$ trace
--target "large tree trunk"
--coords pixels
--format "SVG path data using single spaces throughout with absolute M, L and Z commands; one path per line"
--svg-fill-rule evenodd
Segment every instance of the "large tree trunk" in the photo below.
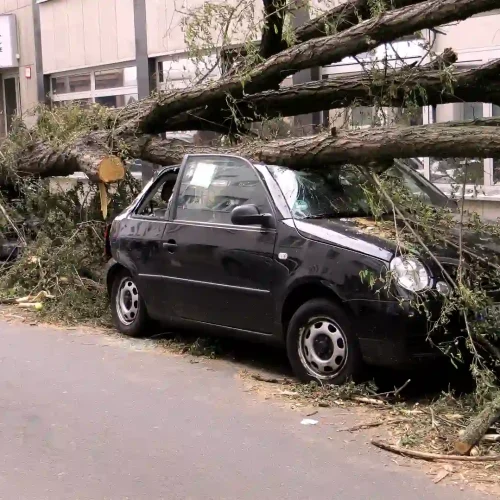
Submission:
M 389 127 L 350 131 L 334 131 L 333 135 L 325 134 L 264 142 L 254 142 L 230 148 L 222 148 L 195 146 L 176 140 L 172 141 L 144 136 L 134 144 L 128 143 L 139 158 L 161 165 L 171 165 L 180 163 L 185 154 L 223 153 L 237 155 L 270 164 L 281 165 L 296 169 L 313 168 L 320 168 L 335 164 L 350 163 L 361 165 L 368 165 L 379 162 L 392 162 L 394 158 L 408 158 L 425 156 L 440 157 L 500 157 L 500 118 L 473 122 L 466 122 L 449 127 L 444 124 L 409 127 Z
M 396 158 L 407 158 L 424 156 L 441 157 L 500 157 L 500 117 L 465 122 L 436 124 L 413 127 L 389 127 L 360 130 L 340 130 L 333 133 L 263 142 L 258 141 L 227 148 L 198 146 L 179 140 L 164 140 L 155 135 L 139 134 L 122 135 L 116 147 L 127 150 L 130 156 L 160 165 L 171 165 L 180 163 L 185 154 L 221 153 L 238 155 L 270 164 L 282 165 L 297 169 L 310 168 L 320 168 L 335 164 L 348 163 L 367 165 L 378 162 L 389 162 Z M 42 144 L 28 145 L 19 157 L 18 166 L 15 173 L 20 176 L 37 176 L 44 177 L 69 175 L 79 170 L 84 172 L 91 180 L 113 182 L 105 177 L 100 169 L 103 162 L 108 166 L 118 152 L 107 146 L 108 133 L 97 131 L 75 141 L 58 151 Z M 1 185 L 6 179 L 0 179 Z
M 17 158 L 17 168 L 13 171 L 4 172 L 6 179 L 0 179 L 0 184 L 4 181 L 13 181 L 15 176 L 23 177 L 30 176 L 45 177 L 70 175 L 75 172 L 80 171 L 87 175 L 90 180 L 108 183 L 122 179 L 126 169 L 121 159 L 115 155 L 109 144 L 110 133 L 103 131 L 97 131 L 92 133 L 77 137 L 61 148 L 56 148 L 49 143 L 40 141 L 24 144 Z
M 425 67 L 417 67 L 388 73 L 383 78 L 379 71 L 375 74 L 355 73 L 339 76 L 326 80 L 287 87 L 277 90 L 248 95 L 235 102 L 240 117 L 250 121 L 259 121 L 264 117 L 268 118 L 294 116 L 307 113 L 346 107 L 354 104 L 360 106 L 371 106 L 377 99 L 377 104 L 392 107 L 420 106 L 469 102 L 489 102 L 500 106 L 500 60 L 495 60 L 476 69 L 456 70 L 447 75 L 454 82 L 447 88 L 442 71 Z M 218 126 L 227 122 L 227 128 L 232 116 L 210 107 L 205 109 L 192 110 L 168 121 L 168 130 L 212 129 L 214 117 Z
M 499 395 L 492 401 L 474 418 L 471 421 L 455 444 L 455 449 L 459 454 L 464 455 L 468 454 L 473 447 L 481 440 L 491 426 L 493 424 L 500 419 L 500 395 Z
M 285 77 L 303 69 L 330 64 L 372 49 L 379 45 L 423 29 L 468 18 L 472 15 L 493 9 L 498 6 L 498 0 L 431 0 L 427 2 L 388 12 L 377 18 L 365 21 L 339 34 L 311 40 L 283 51 L 251 69 L 245 74 L 223 78 L 217 82 L 203 85 L 184 90 L 167 92 L 157 97 L 144 100 L 129 106 L 117 115 L 117 121 L 122 124 L 119 130 L 128 132 L 133 131 L 156 134 L 165 131 L 168 127 L 168 120 L 181 113 L 203 106 L 225 106 L 229 95 L 237 99 L 243 97 L 243 92 L 250 94 L 276 87 Z
M 295 30 L 293 37 L 293 45 L 305 42 L 314 38 L 318 38 L 342 32 L 378 14 L 374 6 L 370 7 L 369 0 L 348 0 L 315 17 Z M 264 9 L 264 16 L 267 21 L 264 26 L 259 51 L 261 58 L 266 59 L 278 53 L 286 48 L 286 42 L 282 39 L 284 15 L 287 10 L 293 10 L 298 7 L 293 4 L 298 1 L 300 7 L 301 0 L 262 0 Z M 420 3 L 427 0 L 387 0 L 384 6 L 385 10 L 390 10 Z M 302 8 L 308 8 L 305 4 Z

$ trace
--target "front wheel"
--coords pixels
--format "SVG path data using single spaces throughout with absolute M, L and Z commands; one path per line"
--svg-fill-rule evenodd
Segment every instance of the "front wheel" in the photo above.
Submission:
M 112 284 L 111 299 L 111 309 L 113 322 L 118 331 L 128 336 L 135 337 L 141 337 L 146 335 L 150 321 L 145 304 L 139 293 L 139 290 L 129 271 L 125 269 L 117 273 Z
M 343 310 L 333 302 L 326 299 L 313 299 L 302 305 L 294 314 L 289 325 L 287 335 L 287 351 L 289 359 L 295 374 L 302 382 L 318 381 L 322 383 L 340 385 L 350 380 L 356 380 L 361 372 L 362 360 L 357 338 L 351 328 L 351 322 Z

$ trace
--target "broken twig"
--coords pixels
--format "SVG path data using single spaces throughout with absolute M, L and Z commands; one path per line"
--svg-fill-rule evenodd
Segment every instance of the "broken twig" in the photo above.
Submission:
M 379 397 L 384 397 L 388 396 L 393 395 L 396 397 L 408 386 L 412 379 L 408 379 L 402 386 L 392 391 L 390 391 L 382 393 L 377 393 L 373 395 Z
M 263 382 L 275 384 L 279 384 L 284 383 L 284 380 L 276 379 L 278 378 L 273 378 L 265 377 L 259 374 L 252 374 L 251 377 L 255 380 Z
M 478 456 L 470 456 L 450 455 L 430 453 L 398 447 L 378 440 L 372 440 L 371 443 L 375 446 L 384 450 L 404 456 L 431 461 L 445 460 L 456 461 L 480 462 L 495 461 L 500 461 L 500 455 Z
M 372 398 L 357 396 L 350 398 L 354 401 L 362 403 L 375 405 L 380 406 L 386 406 L 386 403 L 382 400 Z
M 411 420 L 407 418 L 395 418 L 397 419 L 380 420 L 357 425 L 347 428 L 338 429 L 338 432 L 354 432 L 360 430 L 376 427 L 384 425 L 389 425 L 397 423 L 407 422 Z

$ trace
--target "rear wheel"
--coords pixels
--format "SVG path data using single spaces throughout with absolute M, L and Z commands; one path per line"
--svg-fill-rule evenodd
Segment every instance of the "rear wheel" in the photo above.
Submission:
M 350 320 L 341 307 L 326 299 L 313 299 L 302 305 L 294 314 L 289 325 L 287 335 L 287 353 L 295 375 L 303 382 L 318 380 L 323 383 L 340 385 L 350 380 L 357 380 L 362 368 L 362 361 L 357 336 L 352 332 Z
M 128 270 L 124 269 L 117 273 L 113 281 L 111 295 L 111 307 L 113 322 L 116 328 L 123 334 L 134 337 L 141 337 L 147 335 L 150 321 L 145 304 L 139 293 L 139 290 L 134 279 Z

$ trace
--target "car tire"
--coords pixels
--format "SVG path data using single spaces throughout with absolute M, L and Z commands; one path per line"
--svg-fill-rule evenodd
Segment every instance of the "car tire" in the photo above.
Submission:
M 286 342 L 288 357 L 295 374 L 301 382 L 319 381 L 323 384 L 341 385 L 351 380 L 357 381 L 361 373 L 363 364 L 357 336 L 353 331 L 350 319 L 343 309 L 328 299 L 319 298 L 308 301 L 297 309 L 288 326 Z
M 145 303 L 140 294 L 134 278 L 128 270 L 124 269 L 116 274 L 113 280 L 110 299 L 113 324 L 120 333 L 132 337 L 145 337 L 150 331 L 150 327 L 152 323 L 149 317 Z

